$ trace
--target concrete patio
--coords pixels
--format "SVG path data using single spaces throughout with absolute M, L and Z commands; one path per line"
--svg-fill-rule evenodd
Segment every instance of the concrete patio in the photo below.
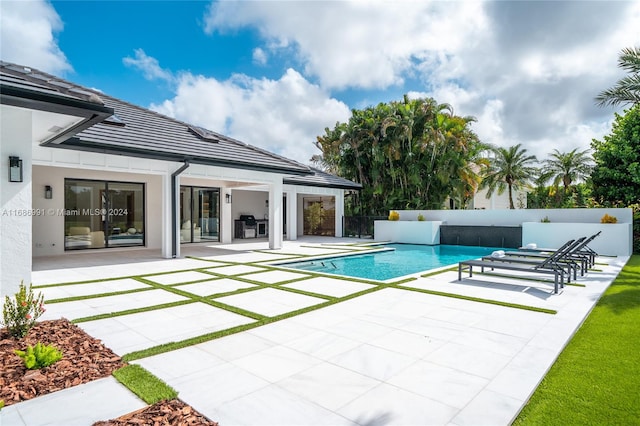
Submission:
M 598 258 L 598 271 L 591 271 L 577 282 L 582 286 L 567 286 L 556 296 L 549 284 L 483 275 L 457 282 L 457 273 L 449 271 L 397 285 L 383 286 L 332 277 L 310 276 L 303 272 L 268 269 L 270 262 L 302 255 L 341 254 L 347 249 L 362 249 L 341 244 L 364 241 L 358 240 L 312 238 L 286 242 L 281 250 L 267 250 L 264 240 L 244 244 L 183 246 L 183 254 L 198 258 L 160 260 L 157 253 L 141 250 L 110 253 L 68 255 L 54 259 L 36 259 L 32 281 L 35 286 L 102 279 L 106 281 L 39 288 L 48 300 L 109 293 L 113 295 L 49 304 L 45 319 L 64 317 L 73 319 L 185 300 L 188 304 L 83 322 L 77 324 L 120 355 L 256 321 L 238 312 L 248 312 L 269 318 L 332 301 L 337 303 L 235 334 L 135 361 L 176 389 L 181 399 L 220 425 L 505 425 L 510 424 L 579 326 L 628 258 Z M 146 405 L 111 377 L 3 408 L 0 415 L 3 425 L 86 425 L 122 415 Z M 552 314 L 425 293 L 419 290 L 467 296 L 558 311 Z M 189 299 L 188 295 L 203 296 L 237 310 L 232 311 Z M 172 287 L 180 289 L 183 295 L 170 291 Z M 119 294 L 136 288 L 141 292 Z M 346 299 L 367 289 L 372 291 Z

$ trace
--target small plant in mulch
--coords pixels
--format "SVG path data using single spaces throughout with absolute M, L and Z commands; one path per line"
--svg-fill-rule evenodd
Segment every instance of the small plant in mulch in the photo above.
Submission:
M 44 296 L 40 293 L 34 295 L 31 284 L 28 289 L 28 291 L 22 280 L 19 287 L 19 291 L 15 295 L 13 300 L 8 296 L 5 297 L 5 301 L 3 309 L 3 324 L 7 329 L 11 336 L 19 339 L 25 337 L 30 329 L 36 324 L 36 320 L 45 312 L 44 303 Z
M 14 350 L 14 353 L 22 359 L 26 368 L 31 370 L 36 369 L 40 369 L 51 365 L 62 359 L 63 355 L 59 349 L 52 345 L 45 345 L 39 342 L 34 346 L 28 345 L 26 350 L 23 351 L 19 350 Z

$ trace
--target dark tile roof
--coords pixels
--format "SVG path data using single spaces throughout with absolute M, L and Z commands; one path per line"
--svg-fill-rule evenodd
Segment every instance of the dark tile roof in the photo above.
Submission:
M 350 190 L 358 190 L 362 188 L 362 185 L 341 177 L 328 173 L 316 168 L 310 167 L 313 174 L 304 176 L 297 176 L 285 177 L 282 181 L 286 184 L 310 186 L 326 187 Z
M 0 84 L 4 87 L 15 87 L 37 93 L 53 95 L 96 105 L 115 113 L 111 117 L 80 132 L 74 137 L 47 145 L 54 147 L 133 156 L 171 161 L 188 161 L 192 163 L 274 172 L 285 174 L 284 183 L 298 185 L 351 189 L 360 189 L 361 185 L 340 177 L 330 174 L 212 131 L 177 120 L 62 79 L 28 67 L 0 61 Z
M 97 124 L 79 133 L 75 137 L 51 146 L 62 148 L 127 155 L 171 161 L 188 161 L 192 163 L 273 172 L 296 175 L 306 175 L 311 173 L 308 166 L 206 129 L 196 128 L 186 123 L 126 102 L 96 91 L 28 67 L 2 62 L 0 66 L 0 77 L 3 84 L 11 82 L 25 86 L 43 93 L 58 93 L 64 96 L 103 102 L 106 107 L 114 108 L 116 119 Z M 205 133 L 207 137 L 202 137 L 200 133 Z
M 30 68 L 0 61 L 0 104 L 33 110 L 44 111 L 78 117 L 76 123 L 66 128 L 51 132 L 48 139 L 42 143 L 59 143 L 112 115 L 114 110 L 105 106 L 101 98 L 92 93 L 73 86 L 69 86 L 62 84 L 52 84 L 49 77 Z

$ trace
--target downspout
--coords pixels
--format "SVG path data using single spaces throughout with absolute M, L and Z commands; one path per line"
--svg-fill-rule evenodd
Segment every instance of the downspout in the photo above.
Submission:
M 172 229 L 171 233 L 172 237 L 172 258 L 176 258 L 178 249 L 177 226 L 177 196 L 176 192 L 177 188 L 176 184 L 177 180 L 177 176 L 179 175 L 190 166 L 188 160 L 184 160 L 184 163 L 179 169 L 172 173 L 171 178 L 171 198 L 172 218 L 171 223 Z

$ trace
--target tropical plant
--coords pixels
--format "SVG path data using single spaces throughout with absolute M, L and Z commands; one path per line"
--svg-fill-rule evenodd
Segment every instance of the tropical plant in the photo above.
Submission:
M 640 105 L 640 47 L 624 48 L 619 55 L 618 66 L 631 74 L 621 79 L 611 88 L 601 92 L 596 98 L 598 106 L 612 106 L 629 104 L 636 105 Z
M 617 218 L 608 214 L 605 214 L 601 219 L 601 223 L 617 223 Z
M 592 165 L 589 150 L 580 151 L 576 148 L 567 153 L 562 153 L 556 149 L 550 154 L 550 158 L 545 160 L 541 173 L 541 177 L 542 181 L 553 180 L 553 184 L 556 188 L 562 183 L 566 194 L 570 193 L 571 184 L 581 180 L 586 180 L 590 175 Z
M 63 355 L 59 349 L 52 345 L 45 345 L 39 342 L 34 346 L 28 345 L 26 351 L 15 350 L 16 355 L 23 359 L 24 364 L 27 369 L 40 369 L 49 366 L 62 359 Z
M 468 194 L 477 180 L 477 170 L 467 166 L 481 150 L 478 138 L 469 128 L 473 118 L 454 115 L 451 106 L 437 103 L 434 99 L 410 99 L 407 95 L 399 102 L 382 103 L 362 110 L 353 110 L 348 123 L 339 123 L 332 129 L 325 129 L 325 134 L 317 138 L 316 146 L 322 151 L 322 156 L 313 156 L 314 164 L 321 165 L 341 176 L 362 184 L 363 190 L 345 203 L 345 210 L 352 214 L 384 215 L 391 209 L 440 209 L 449 195 Z
M 418 214 L 417 219 L 419 221 L 424 221 L 426 220 L 424 215 L 420 214 Z
M 400 216 L 398 212 L 396 211 L 392 211 L 389 213 L 388 220 L 391 221 L 399 221 Z
M 6 295 L 3 310 L 3 323 L 7 328 L 10 335 L 15 338 L 23 338 L 35 324 L 37 319 L 45 312 L 44 303 L 44 297 L 41 293 L 34 295 L 31 284 L 28 290 L 22 281 L 18 291 L 15 295 L 13 301 Z
M 590 180 L 594 199 L 602 205 L 613 206 L 625 206 L 640 203 L 640 105 L 625 111 L 624 115 L 616 114 L 611 134 L 605 135 L 602 141 L 594 139 L 591 145 L 594 151 L 593 156 L 595 163 Z
M 515 209 L 513 198 L 513 191 L 522 189 L 531 183 L 532 179 L 538 174 L 538 169 L 532 165 L 537 162 L 535 155 L 528 155 L 526 148 L 521 148 L 521 143 L 507 148 L 497 147 L 493 147 L 491 151 L 493 155 L 485 172 L 482 183 L 482 188 L 487 188 L 487 198 L 490 198 L 496 190 L 498 194 L 502 194 L 507 190 L 508 194 L 510 209 Z

